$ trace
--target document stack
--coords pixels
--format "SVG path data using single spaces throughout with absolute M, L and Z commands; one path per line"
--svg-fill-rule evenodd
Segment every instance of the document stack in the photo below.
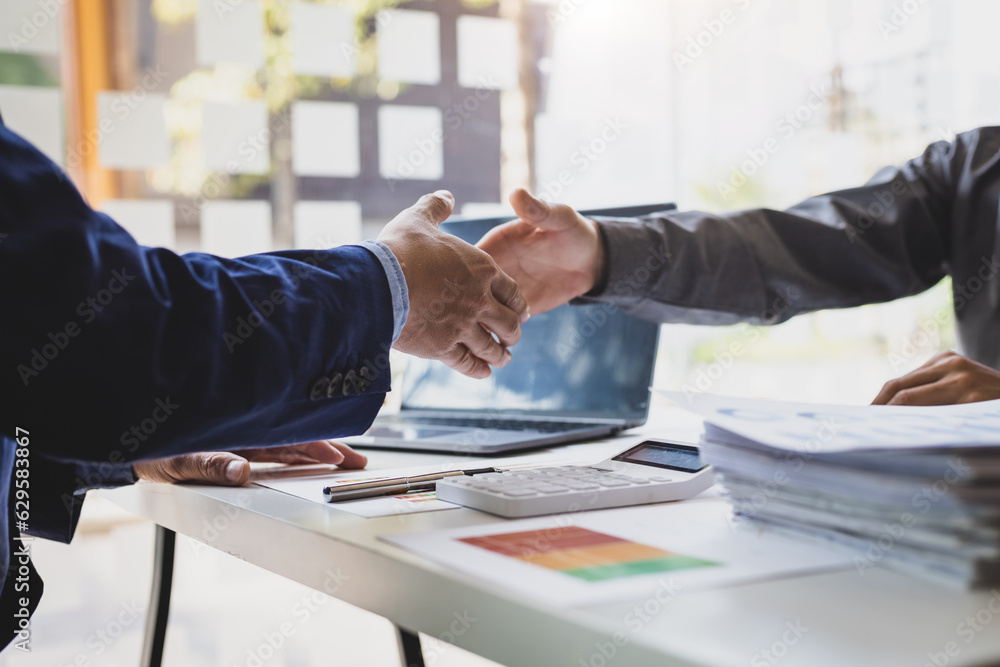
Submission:
M 671 395 L 675 402 L 701 415 L 706 422 L 702 447 L 703 461 L 713 466 L 738 518 L 816 540 L 823 540 L 853 549 L 855 565 L 862 574 L 877 566 L 886 566 L 957 587 L 978 588 L 1000 584 L 1000 401 L 930 408 L 821 406 L 705 396 Z

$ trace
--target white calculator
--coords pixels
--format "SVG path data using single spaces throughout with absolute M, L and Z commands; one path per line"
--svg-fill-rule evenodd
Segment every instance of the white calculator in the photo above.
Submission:
M 712 470 L 701 462 L 697 446 L 654 440 L 646 440 L 600 463 L 590 466 L 566 466 L 498 472 L 448 478 L 437 482 L 436 489 L 438 499 L 509 518 L 537 516 L 682 500 L 695 496 L 715 484 Z

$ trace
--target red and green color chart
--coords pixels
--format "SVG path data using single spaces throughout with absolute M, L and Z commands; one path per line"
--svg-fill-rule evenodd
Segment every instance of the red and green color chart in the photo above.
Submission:
M 458 540 L 464 543 L 591 582 L 604 581 L 626 577 L 661 573 L 720 565 L 714 562 L 679 554 L 579 527 L 567 527 L 466 538 Z

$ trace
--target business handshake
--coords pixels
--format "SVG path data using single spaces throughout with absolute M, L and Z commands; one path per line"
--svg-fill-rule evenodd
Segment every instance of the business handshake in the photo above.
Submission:
M 593 289 L 603 272 L 604 252 L 596 225 L 566 206 L 548 206 L 521 189 L 510 198 L 519 219 L 496 227 L 474 247 L 437 227 L 451 215 L 455 201 L 449 192 L 441 191 L 425 196 L 390 222 L 377 239 L 393 252 L 403 271 L 409 295 L 409 315 L 395 347 L 402 352 L 440 361 L 471 378 L 484 378 L 511 361 L 510 347 L 520 340 L 521 326 L 532 314 L 550 310 Z M 365 467 L 367 459 L 346 445 L 326 440 L 285 447 L 191 454 L 133 464 L 137 478 L 164 483 L 192 482 L 232 486 L 244 484 L 250 479 L 250 462 L 336 465 L 347 470 Z
M 596 225 L 566 206 L 549 206 L 520 189 L 510 197 L 518 219 L 495 228 L 475 247 L 439 229 L 438 225 L 452 214 L 455 199 L 446 190 L 425 196 L 387 225 L 378 240 L 388 246 L 400 263 L 409 291 L 410 314 L 395 347 L 404 353 L 439 361 L 472 378 L 489 377 L 490 367 L 501 368 L 511 361 L 510 347 L 519 341 L 522 325 L 533 314 L 550 310 L 590 291 L 599 282 L 603 267 L 603 250 Z

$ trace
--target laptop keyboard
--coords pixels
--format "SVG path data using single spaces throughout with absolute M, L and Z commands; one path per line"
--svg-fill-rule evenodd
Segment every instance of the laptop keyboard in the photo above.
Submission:
M 407 419 L 411 423 L 423 424 L 511 431 L 536 431 L 544 433 L 559 433 L 591 428 L 592 425 L 578 423 L 558 422 L 520 421 L 504 420 L 493 418 L 430 417 L 411 418 Z

